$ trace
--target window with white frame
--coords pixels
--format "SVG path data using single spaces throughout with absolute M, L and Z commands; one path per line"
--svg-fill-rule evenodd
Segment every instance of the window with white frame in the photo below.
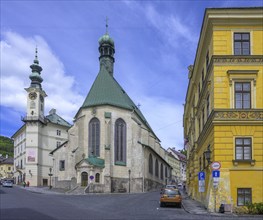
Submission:
M 249 109 L 256 108 L 257 79 L 259 70 L 228 70 L 227 73 L 229 78 L 230 92 L 230 106 L 231 108 L 240 109 Z
M 251 160 L 252 158 L 252 139 L 250 138 L 235 138 L 235 159 L 238 160 Z
M 234 55 L 250 55 L 250 33 L 244 32 L 246 33 L 234 33 Z
M 248 203 L 252 203 L 252 193 L 251 188 L 238 188 L 237 191 L 237 205 L 239 206 L 243 206 L 247 204 Z
M 251 107 L 251 83 L 249 82 L 236 82 L 235 85 L 235 108 L 238 109 L 250 109 Z

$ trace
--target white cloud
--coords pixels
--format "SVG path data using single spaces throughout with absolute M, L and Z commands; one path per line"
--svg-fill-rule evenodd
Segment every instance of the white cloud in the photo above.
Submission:
M 56 56 L 43 38 L 39 36 L 30 37 L 26 38 L 14 32 L 5 32 L 2 37 L 1 46 L 1 105 L 8 107 L 21 112 L 25 112 L 26 108 L 26 93 L 23 89 L 30 86 L 30 82 L 29 76 L 31 72 L 30 66 L 33 62 L 36 44 L 38 49 L 38 56 L 40 64 L 43 68 L 41 75 L 44 80 L 42 83 L 42 87 L 48 95 L 46 99 L 46 110 L 50 110 L 52 108 L 56 108 L 59 115 L 71 122 L 74 115 L 81 105 L 84 98 L 73 90 L 75 80 L 73 77 L 66 74 L 64 68 L 63 63 Z
M 162 37 L 164 38 L 164 42 L 166 42 L 171 46 L 176 48 L 178 47 L 182 47 L 182 42 L 184 42 L 184 44 L 195 45 L 197 41 L 197 35 L 196 37 L 194 33 L 192 33 L 188 26 L 184 25 L 186 24 L 180 20 L 180 18 L 172 14 L 165 15 L 160 13 L 151 5 L 147 5 L 145 8 L 145 13 L 146 17 L 153 26 L 160 32 Z M 179 40 L 182 39 L 184 40 Z
M 54 53 L 46 42 L 42 37 L 38 36 L 27 38 L 12 32 L 8 32 L 3 35 L 1 43 L 1 95 L 1 105 L 11 108 L 17 112 L 25 112 L 26 108 L 26 91 L 23 89 L 30 86 L 30 81 L 29 77 L 31 70 L 29 66 L 33 63 L 35 47 L 38 46 L 38 58 L 43 70 L 41 74 L 43 80 L 42 87 L 48 95 L 46 99 L 46 115 L 51 108 L 56 108 L 59 115 L 70 122 L 82 104 L 84 97 L 73 90 L 76 83 L 74 77 L 65 73 L 64 65 Z M 175 146 L 181 149 L 183 141 L 182 117 L 183 107 L 178 105 L 173 101 L 156 95 L 152 96 L 146 95 L 147 91 L 135 88 L 131 93 L 131 97 L 136 97 L 136 101 L 142 103 L 141 110 L 155 133 L 161 141 L 162 146 L 166 148 Z

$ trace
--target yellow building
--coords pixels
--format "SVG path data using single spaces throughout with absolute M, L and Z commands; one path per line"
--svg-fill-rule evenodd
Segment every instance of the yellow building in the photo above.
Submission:
M 263 8 L 212 8 L 206 9 L 204 17 L 197 50 L 194 65 L 189 67 L 189 79 L 184 112 L 184 135 L 188 139 L 187 172 L 187 182 L 188 192 L 193 198 L 202 202 L 211 211 L 218 211 L 220 204 L 230 204 L 225 207 L 239 208 L 247 202 L 255 203 L 263 202 L 263 193 L 262 189 L 263 181 L 263 98 Z M 219 183 L 212 176 L 212 168 L 211 163 L 216 161 L 221 163 Z M 204 176 L 198 177 L 199 172 L 204 172 Z M 210 153 L 210 163 L 206 155 Z M 205 180 L 199 182 L 199 178 Z
M 13 176 L 13 170 L 14 172 L 13 163 L 13 158 L 6 156 L 5 157 L 1 156 L 0 157 L 0 179 L 12 178 Z

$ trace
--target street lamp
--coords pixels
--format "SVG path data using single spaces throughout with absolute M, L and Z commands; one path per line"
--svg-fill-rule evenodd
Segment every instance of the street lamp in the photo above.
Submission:
M 50 173 L 48 174 L 50 178 L 50 184 L 49 189 L 53 188 L 52 187 L 51 182 L 51 177 L 53 176 L 52 172 L 52 168 L 50 167 L 49 169 Z
M 211 155 L 210 144 L 207 149 L 208 150 L 204 152 L 206 160 L 207 160 L 209 165 L 211 162 Z
M 130 178 L 131 170 L 129 168 L 128 172 L 129 176 L 129 194 L 130 192 Z

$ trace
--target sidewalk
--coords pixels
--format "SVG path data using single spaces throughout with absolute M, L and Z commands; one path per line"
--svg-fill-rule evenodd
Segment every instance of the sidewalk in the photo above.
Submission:
M 24 187 L 19 185 L 16 185 L 16 187 L 19 187 L 24 189 L 35 193 L 48 194 L 64 194 L 66 191 L 62 189 L 53 188 L 49 189 L 49 187 L 36 187 L 32 186 L 26 187 L 28 186 Z
M 209 212 L 205 206 L 200 202 L 192 199 L 186 194 L 182 192 L 181 191 L 183 199 L 182 205 L 186 212 L 190 213 L 191 214 L 201 215 L 205 215 L 222 216 L 220 217 L 226 216 L 224 217 L 231 216 L 238 216 L 233 213 L 227 212 L 223 213 L 219 213 Z

